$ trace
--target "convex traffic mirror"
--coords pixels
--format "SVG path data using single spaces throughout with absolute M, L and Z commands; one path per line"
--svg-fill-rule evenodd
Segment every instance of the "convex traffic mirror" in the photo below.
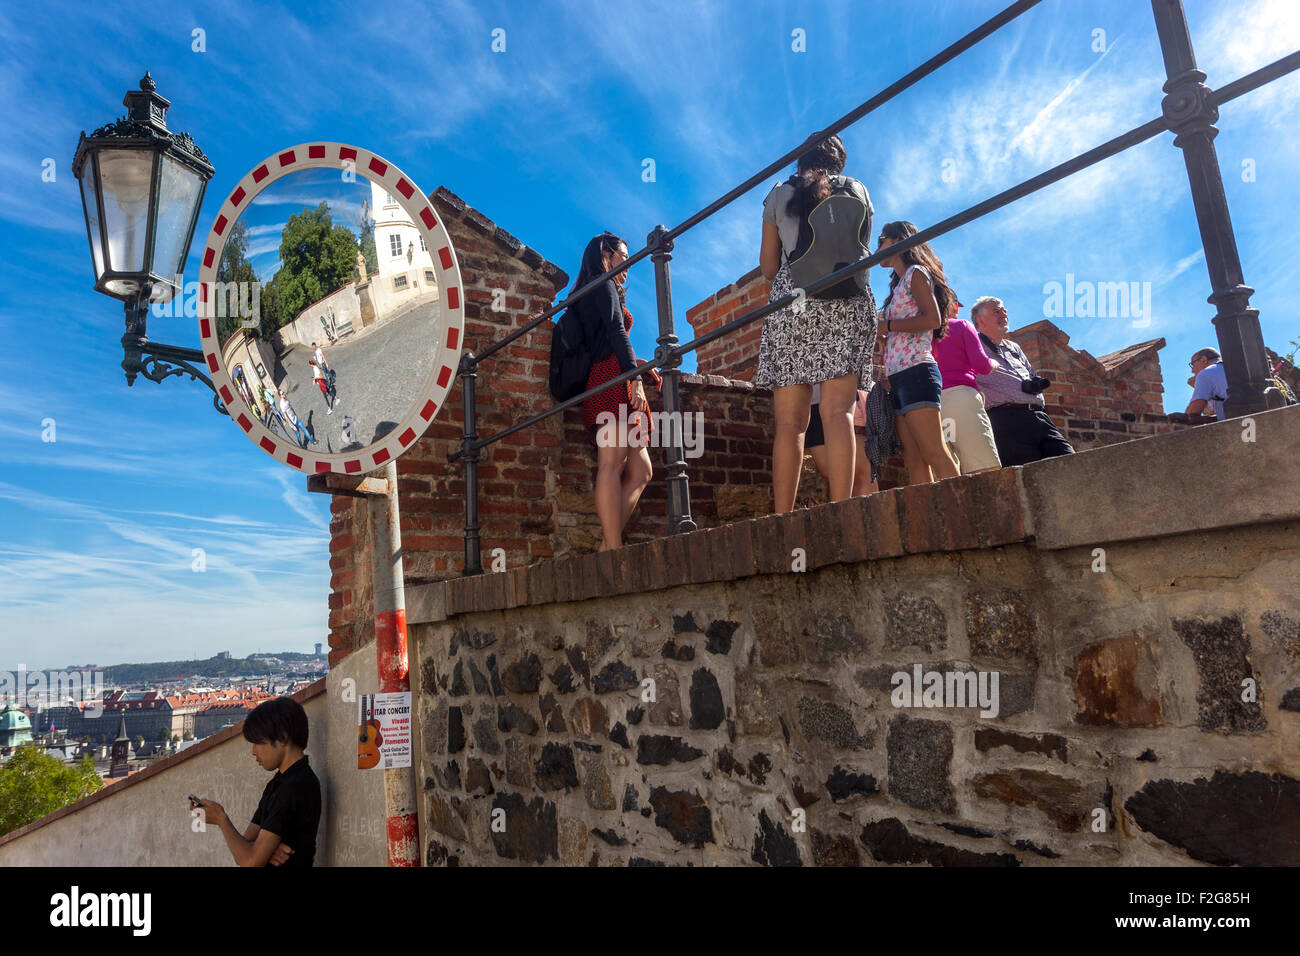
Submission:
M 274 154 L 248 173 L 225 200 L 201 253 L 199 321 L 203 353 L 214 383 L 233 420 L 261 448 L 280 462 L 307 473 L 365 473 L 400 455 L 426 431 L 452 385 L 463 342 L 463 299 L 458 262 L 446 229 L 424 194 L 391 163 L 361 148 L 334 143 L 308 143 Z

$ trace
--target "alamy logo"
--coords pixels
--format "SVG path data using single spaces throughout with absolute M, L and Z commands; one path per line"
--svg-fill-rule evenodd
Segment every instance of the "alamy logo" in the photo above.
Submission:
M 1064 283 L 1054 280 L 1045 283 L 1043 287 L 1044 300 L 1043 313 L 1044 318 L 1117 318 L 1132 319 L 1134 327 L 1145 327 L 1151 323 L 1151 282 L 1109 282 L 1077 281 L 1073 273 L 1067 273 Z
M 240 317 L 242 328 L 255 328 L 260 322 L 260 282 L 210 282 L 184 281 L 180 274 L 173 277 L 178 293 L 166 303 L 153 303 L 150 313 L 155 317 L 200 317 L 215 318 Z
M 151 893 L 81 893 L 78 886 L 73 885 L 69 893 L 56 893 L 51 898 L 50 925 L 56 927 L 131 927 L 135 936 L 148 936 L 151 929 Z
M 23 664 L 16 672 L 0 671 L 0 699 L 12 699 L 21 706 L 61 706 L 70 703 L 84 703 L 83 712 L 86 717 L 100 717 L 104 712 L 103 699 L 104 684 L 103 672 L 98 670 L 40 671 L 28 672 Z
M 891 678 L 891 702 L 894 707 L 959 708 L 980 708 L 980 716 L 984 718 L 996 717 L 999 712 L 999 672 L 967 671 L 923 671 L 922 665 L 916 664 L 910 674 L 905 671 L 895 672 Z
M 704 452 L 704 412 L 678 412 L 654 411 L 647 413 L 633 413 L 629 416 L 626 405 L 621 405 L 619 415 L 607 411 L 597 414 L 597 443 L 598 447 L 670 448 L 680 444 L 686 458 L 700 458 Z

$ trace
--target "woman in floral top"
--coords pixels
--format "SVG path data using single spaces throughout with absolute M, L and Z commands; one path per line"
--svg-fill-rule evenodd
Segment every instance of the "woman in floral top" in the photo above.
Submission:
M 881 325 L 886 334 L 884 362 L 910 484 L 955 477 L 960 474 L 944 440 L 940 415 L 942 379 L 930 346 L 945 335 L 947 319 L 957 301 L 946 281 L 942 265 L 926 242 L 886 258 L 879 264 L 894 271 Z M 918 233 L 916 225 L 902 221 L 888 223 L 881 229 L 878 250 L 883 250 Z

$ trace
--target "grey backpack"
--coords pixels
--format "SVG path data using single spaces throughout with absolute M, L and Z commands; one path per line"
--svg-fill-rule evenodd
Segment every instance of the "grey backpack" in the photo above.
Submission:
M 830 195 L 815 206 L 800 220 L 797 245 L 788 258 L 791 278 L 794 287 L 805 288 L 824 276 L 868 256 L 871 231 L 871 210 L 854 191 L 846 177 L 833 177 Z M 866 269 L 855 275 L 815 294 L 817 299 L 849 299 L 864 295 L 869 287 Z M 798 188 L 798 177 L 790 177 L 789 183 Z

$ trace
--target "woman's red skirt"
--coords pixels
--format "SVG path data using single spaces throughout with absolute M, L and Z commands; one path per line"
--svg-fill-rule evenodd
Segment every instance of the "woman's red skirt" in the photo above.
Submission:
M 631 412 L 629 404 L 631 391 L 631 382 L 626 382 L 621 386 L 615 386 L 588 399 L 583 403 L 584 421 L 595 441 L 598 416 L 606 411 L 617 418 L 626 418 L 629 433 L 637 427 L 637 421 L 648 436 L 654 424 L 645 412 Z M 593 365 L 587 383 L 587 388 L 591 389 L 612 380 L 622 374 L 617 355 L 612 354 Z

